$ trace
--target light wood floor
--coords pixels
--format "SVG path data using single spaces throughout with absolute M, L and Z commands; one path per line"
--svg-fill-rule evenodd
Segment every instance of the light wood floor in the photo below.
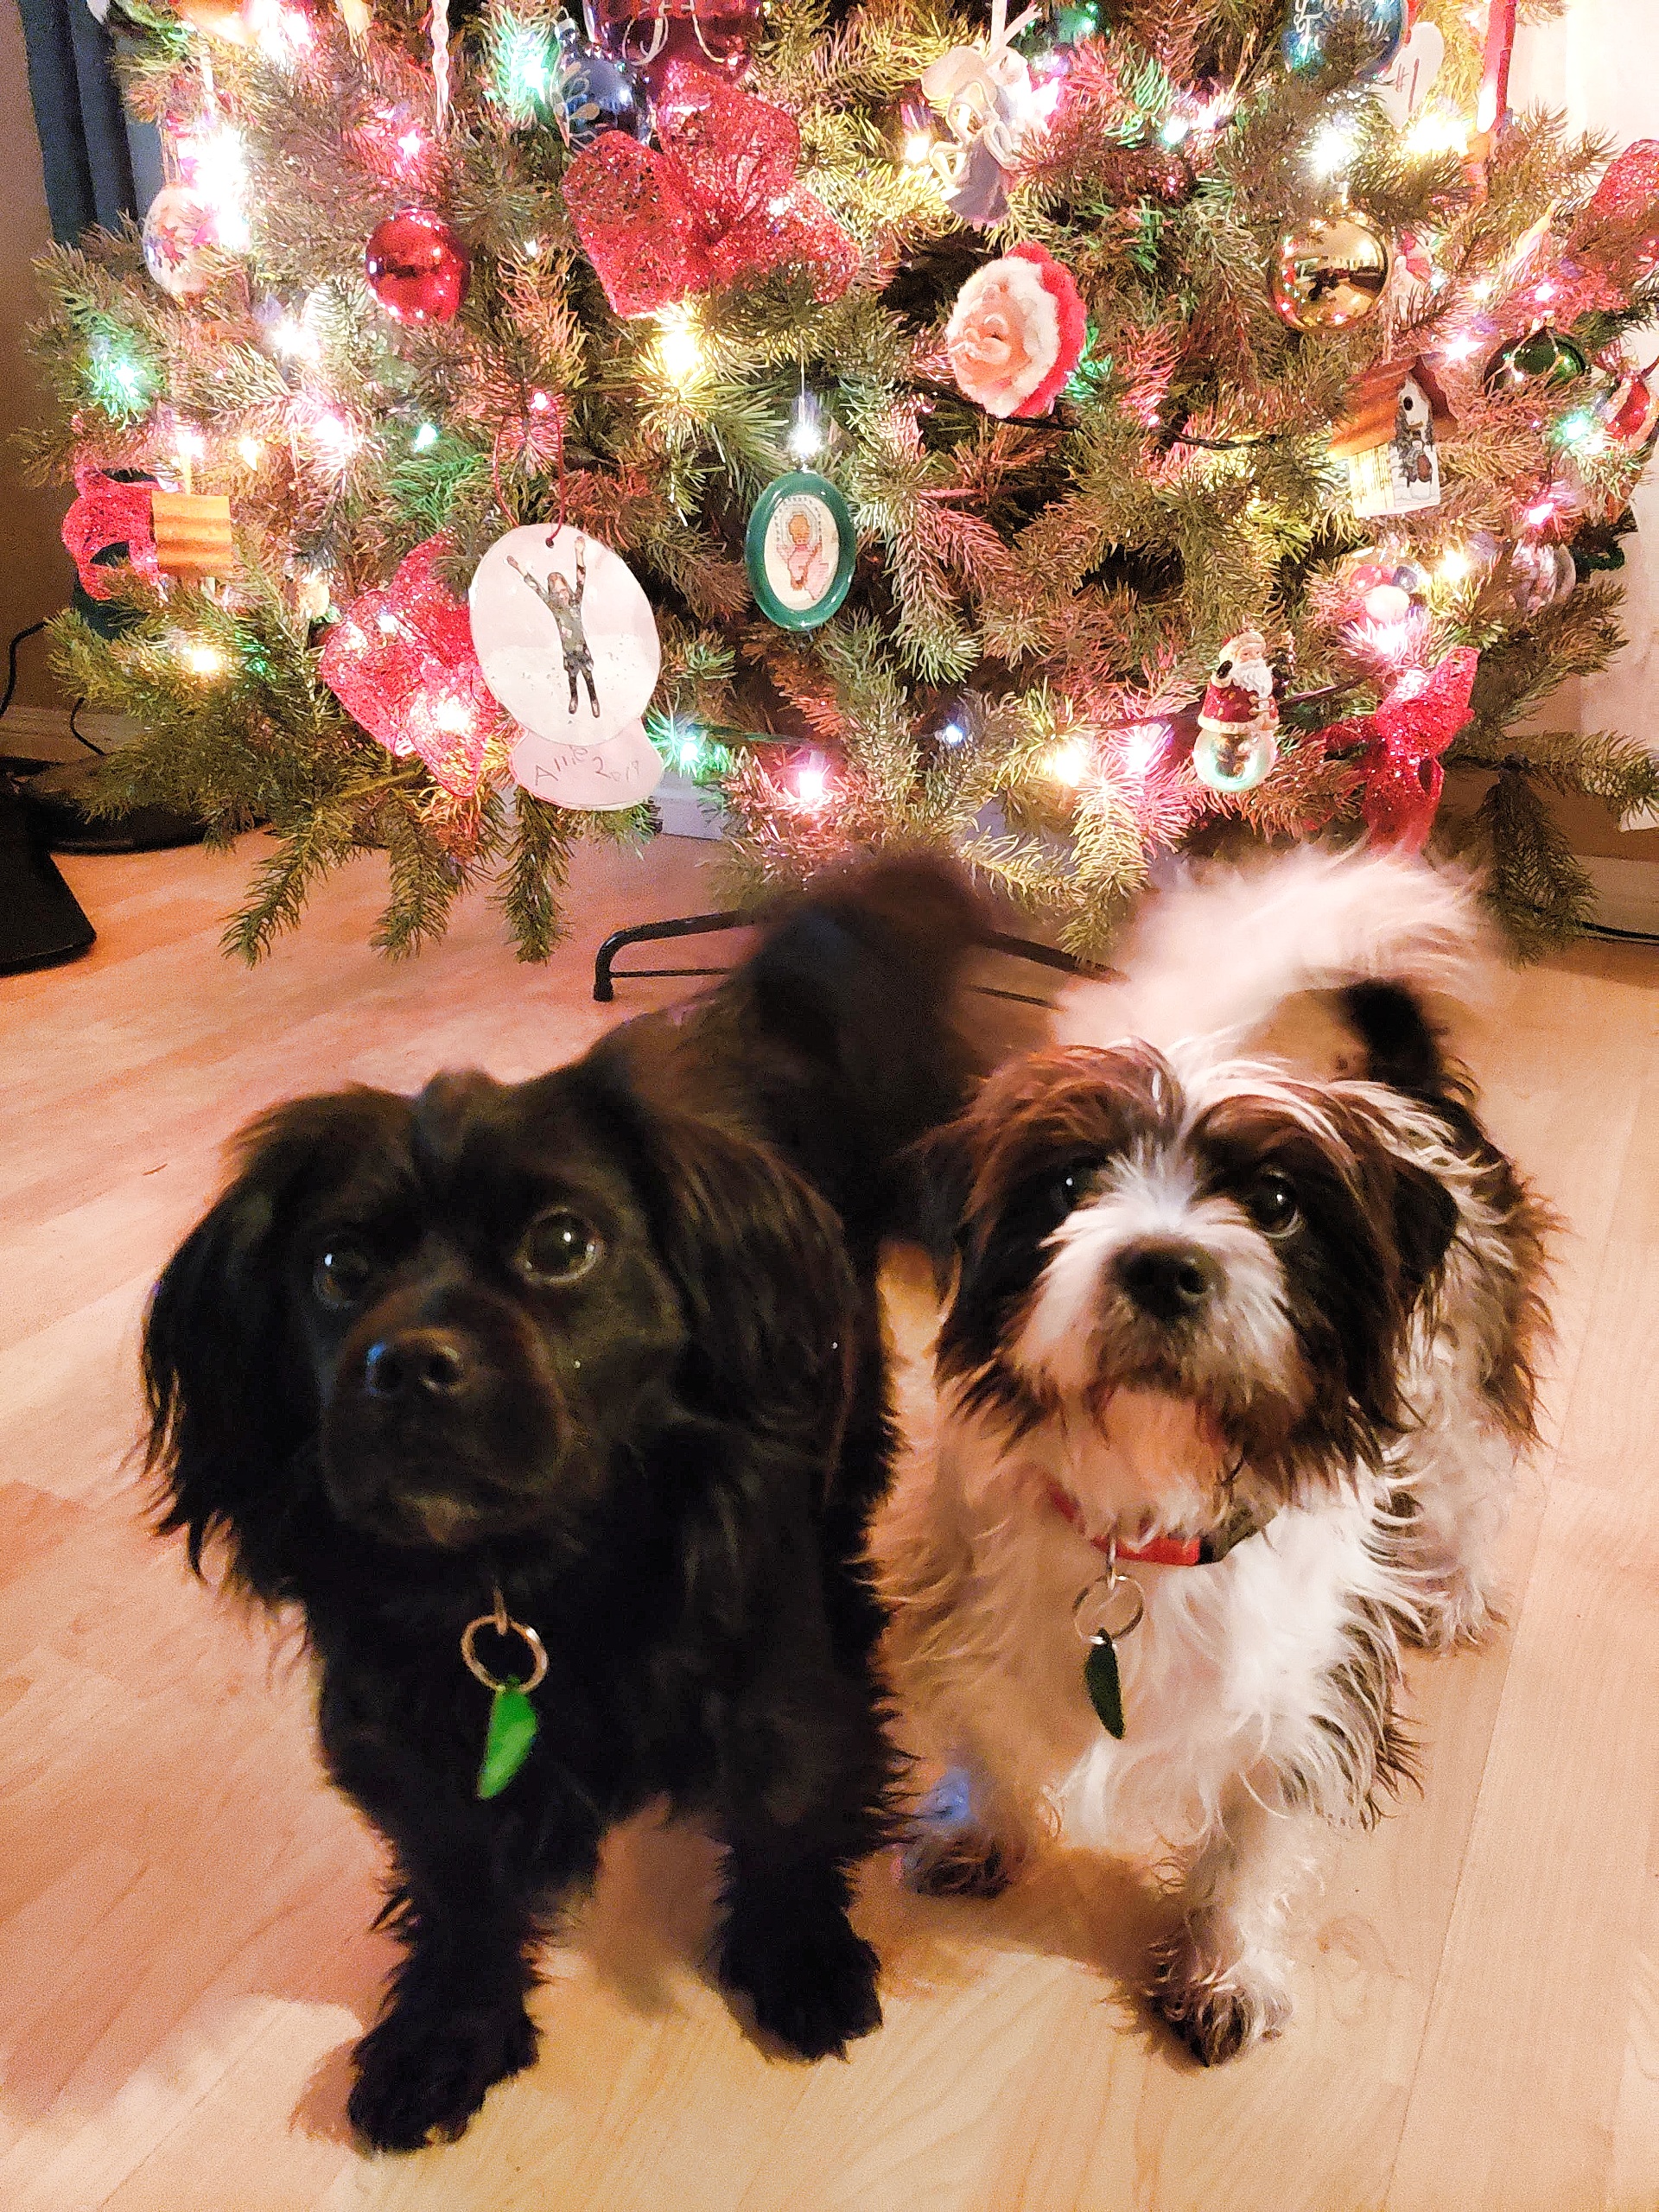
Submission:
M 378 885 L 372 862 L 318 896 L 303 931 L 251 977 L 218 957 L 217 931 L 248 862 L 195 853 L 65 863 L 102 937 L 84 964 L 0 986 L 0 2205 L 7 2212 L 1116 2212 L 1116 2208 L 1500 2212 L 1659 2206 L 1659 1490 L 1652 1370 L 1659 1296 L 1659 959 L 1640 948 L 1593 948 L 1493 983 L 1467 1037 L 1498 1130 L 1570 1217 L 1548 1462 L 1524 1490 L 1510 1548 L 1516 1627 L 1493 1649 L 1416 1669 L 1427 1783 L 1376 1836 L 1340 1840 L 1300 1922 L 1297 2018 L 1282 2042 L 1208 2075 L 1142 2030 L 1122 1990 L 1136 1924 L 1065 1864 L 995 1907 L 916 1904 L 872 1868 L 861 1917 L 887 1957 L 887 2027 L 846 2063 L 807 2069 L 765 2063 L 692 1966 L 706 1908 L 710 1853 L 696 1839 L 642 1827 L 614 1840 L 600 1890 L 539 2001 L 547 2044 L 535 2073 L 498 2091 L 463 2144 L 405 2161 L 361 2161 L 341 2130 L 345 2050 L 372 2013 L 390 1949 L 372 1935 L 378 1847 L 315 1770 L 303 1670 L 264 1625 L 232 1617 L 143 1533 L 130 1466 L 137 1316 L 149 1280 L 212 1189 L 219 1141 L 268 1100 L 348 1078 L 410 1087 L 444 1064 L 521 1075 L 568 1056 L 613 1018 L 586 997 L 591 948 L 618 921 L 709 906 L 704 849 L 674 840 L 637 859 L 592 854 L 581 865 L 581 925 L 550 974 L 515 966 L 482 904 L 419 964 L 391 968 L 363 949 Z M 625 990 L 623 1012 L 669 987 Z

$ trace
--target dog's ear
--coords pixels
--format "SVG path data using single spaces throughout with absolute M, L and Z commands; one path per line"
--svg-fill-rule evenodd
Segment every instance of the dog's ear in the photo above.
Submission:
M 975 1179 L 976 1153 L 971 1119 L 964 1117 L 937 1128 L 912 1146 L 904 1156 L 902 1181 L 909 1195 L 904 1229 L 924 1247 L 931 1262 L 938 1295 L 946 1298 L 955 1280 L 969 1231 L 969 1215 Z
M 1394 1232 L 1403 1299 L 1412 1309 L 1437 1284 L 1456 1232 L 1459 1216 L 1455 1199 L 1440 1179 L 1417 1162 L 1395 1156 L 1393 1210 Z
M 833 1458 L 846 1414 L 858 1318 L 858 1292 L 836 1213 L 783 1159 L 759 1143 L 643 1091 L 620 1058 L 601 1052 L 587 1064 L 608 1128 L 630 1135 L 635 1179 L 646 1205 L 655 1243 L 677 1291 L 691 1342 L 683 1382 L 698 1409 L 818 1457 Z
M 318 1421 L 316 1386 L 292 1305 L 286 1251 L 296 1211 L 320 1180 L 337 1179 L 342 1162 L 402 1102 L 369 1091 L 296 1102 L 262 1117 L 238 1139 L 239 1170 L 222 1197 L 169 1260 L 152 1294 L 143 1329 L 143 1370 L 149 1417 L 146 1465 L 160 1488 L 160 1531 L 184 1533 L 192 1565 L 200 1572 L 205 1547 L 217 1535 L 226 1540 L 228 1579 L 270 1605 L 293 1594 L 290 1576 L 297 1521 L 306 1512 L 315 1476 L 311 1448 Z

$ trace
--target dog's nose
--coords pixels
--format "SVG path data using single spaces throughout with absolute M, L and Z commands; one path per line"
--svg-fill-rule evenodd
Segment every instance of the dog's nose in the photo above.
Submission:
M 456 1396 L 467 1387 L 472 1367 L 465 1351 L 454 1336 L 435 1328 L 410 1330 L 373 1343 L 365 1358 L 364 1383 L 370 1395 L 381 1399 L 411 1399 L 418 1393 L 439 1399 Z
M 1127 1249 L 1117 1257 L 1116 1272 L 1121 1284 L 1133 1303 L 1145 1313 L 1167 1323 L 1193 1317 L 1220 1282 L 1220 1270 L 1210 1255 L 1197 1245 L 1177 1243 L 1143 1243 Z

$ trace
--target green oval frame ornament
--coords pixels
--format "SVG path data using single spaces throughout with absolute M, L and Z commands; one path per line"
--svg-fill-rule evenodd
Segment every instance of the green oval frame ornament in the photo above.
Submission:
M 814 471 L 794 471 L 773 480 L 761 493 L 750 517 L 745 540 L 745 563 L 757 603 L 773 623 L 789 630 L 808 630 L 826 622 L 842 606 L 849 588 L 856 557 L 855 533 L 850 510 L 836 485 Z

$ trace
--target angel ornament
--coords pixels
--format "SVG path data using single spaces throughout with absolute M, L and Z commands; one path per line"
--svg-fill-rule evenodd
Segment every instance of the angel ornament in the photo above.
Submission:
M 1011 41 L 1039 16 L 1039 7 L 1029 7 L 1010 24 L 1007 22 L 1007 0 L 993 0 L 992 22 L 985 46 L 957 46 L 924 71 L 921 82 L 925 97 L 943 119 L 951 138 L 932 149 L 931 159 L 950 209 L 963 221 L 983 229 L 1000 222 L 1007 213 L 1007 177 L 1018 162 L 1021 139 L 1032 111 L 1033 83 L 1027 59 L 1013 50 Z

